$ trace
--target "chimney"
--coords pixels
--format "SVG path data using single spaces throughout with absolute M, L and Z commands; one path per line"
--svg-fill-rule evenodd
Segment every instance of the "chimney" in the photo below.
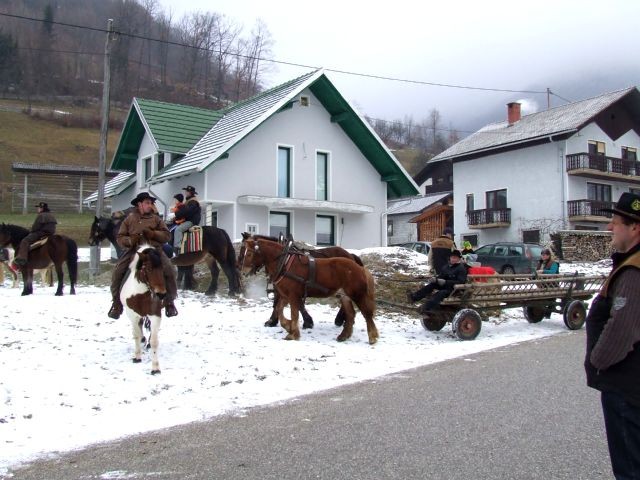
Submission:
M 515 123 L 521 119 L 521 104 L 517 102 L 512 102 L 507 104 L 508 109 L 507 114 L 508 112 L 508 122 L 510 126 Z

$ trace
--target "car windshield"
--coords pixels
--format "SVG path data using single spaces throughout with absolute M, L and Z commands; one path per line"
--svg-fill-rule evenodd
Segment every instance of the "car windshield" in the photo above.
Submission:
M 483 246 L 478 249 L 477 249 L 475 253 L 481 255 L 486 255 L 490 254 L 492 247 L 492 245 L 486 245 L 488 246 Z

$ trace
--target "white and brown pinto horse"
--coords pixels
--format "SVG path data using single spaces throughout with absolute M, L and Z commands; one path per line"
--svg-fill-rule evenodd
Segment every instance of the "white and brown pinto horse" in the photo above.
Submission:
M 263 264 L 268 275 L 279 295 L 277 309 L 280 323 L 287 332 L 286 340 L 298 340 L 300 336 L 298 317 L 301 307 L 306 297 L 326 298 L 334 295 L 338 297 L 345 312 L 345 318 L 342 332 L 337 337 L 337 341 L 344 341 L 352 336 L 355 315 L 354 302 L 366 320 L 369 343 L 375 344 L 379 336 L 373 317 L 375 312 L 375 302 L 374 281 L 370 272 L 351 259 L 338 257 L 332 258 L 313 258 L 297 252 L 289 253 L 285 247 L 280 243 L 264 239 L 245 239 L 245 251 L 241 267 L 244 274 L 254 273 L 257 265 Z M 284 307 L 290 305 L 291 319 L 284 318 Z
M 126 313 L 131 321 L 135 346 L 134 363 L 141 363 L 141 345 L 143 341 L 143 335 L 142 328 L 145 317 L 149 319 L 150 327 L 150 344 L 152 359 L 152 375 L 159 374 L 160 370 L 158 358 L 158 349 L 159 343 L 158 336 L 161 322 L 162 308 L 162 301 L 167 292 L 160 255 L 155 248 L 149 245 L 142 245 L 137 250 L 129 266 L 129 272 L 122 286 L 120 293 L 120 298 Z

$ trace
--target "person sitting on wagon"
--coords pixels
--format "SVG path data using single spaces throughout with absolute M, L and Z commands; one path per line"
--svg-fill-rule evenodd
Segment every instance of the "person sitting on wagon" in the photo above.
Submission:
M 175 223 L 179 225 L 174 229 L 174 252 L 177 256 L 180 252 L 180 248 L 182 243 L 183 234 L 189 230 L 189 228 L 195 225 L 199 225 L 201 220 L 201 205 L 196 197 L 197 193 L 193 186 L 188 186 L 182 189 L 186 192 L 184 205 L 176 211 L 175 218 Z
M 442 235 L 431 242 L 431 247 L 428 254 L 428 262 L 432 272 L 436 275 L 440 275 L 441 271 L 447 264 L 451 251 L 457 248 L 453 239 L 453 230 L 447 226 L 444 230 Z
M 466 240 L 463 243 L 463 248 L 462 252 L 461 252 L 463 256 L 466 255 L 475 253 L 470 242 Z
M 540 259 L 536 270 L 538 274 L 559 274 L 559 263 L 554 259 L 550 249 L 546 248 L 542 250 Z
M 430 279 L 429 283 L 424 286 L 415 292 L 407 292 L 407 299 L 411 304 L 422 299 L 436 290 L 437 290 L 420 309 L 420 313 L 425 313 L 435 310 L 440 304 L 443 299 L 450 295 L 456 284 L 464 284 L 467 280 L 467 267 L 461 262 L 462 256 L 460 250 L 453 250 L 450 254 L 448 264 L 442 268 L 441 272 L 437 276 Z

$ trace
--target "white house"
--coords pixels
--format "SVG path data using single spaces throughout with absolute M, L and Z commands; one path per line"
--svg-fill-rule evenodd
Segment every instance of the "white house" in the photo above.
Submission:
M 604 230 L 611 215 L 600 209 L 612 206 L 623 191 L 640 191 L 640 164 L 637 157 L 640 146 L 640 92 L 633 87 L 521 117 L 519 103 L 508 104 L 508 121 L 488 125 L 433 158 L 430 162 L 451 161 L 453 165 L 454 229 L 457 242 L 468 238 L 475 246 L 500 241 L 518 241 L 547 242 L 549 233 L 559 230 L 585 229 Z
M 233 239 L 238 239 L 244 231 L 261 234 L 291 233 L 296 239 L 318 245 L 340 245 L 346 248 L 360 248 L 386 245 L 386 206 L 389 199 L 417 194 L 417 185 L 368 124 L 343 97 L 321 70 L 316 70 L 221 111 L 213 111 L 134 98 L 111 168 L 128 172 L 107 183 L 105 195 L 112 197 L 112 209 L 124 209 L 138 192 L 147 191 L 166 203 L 186 185 L 194 185 L 205 212 L 203 224 L 215 225 L 226 230 Z

